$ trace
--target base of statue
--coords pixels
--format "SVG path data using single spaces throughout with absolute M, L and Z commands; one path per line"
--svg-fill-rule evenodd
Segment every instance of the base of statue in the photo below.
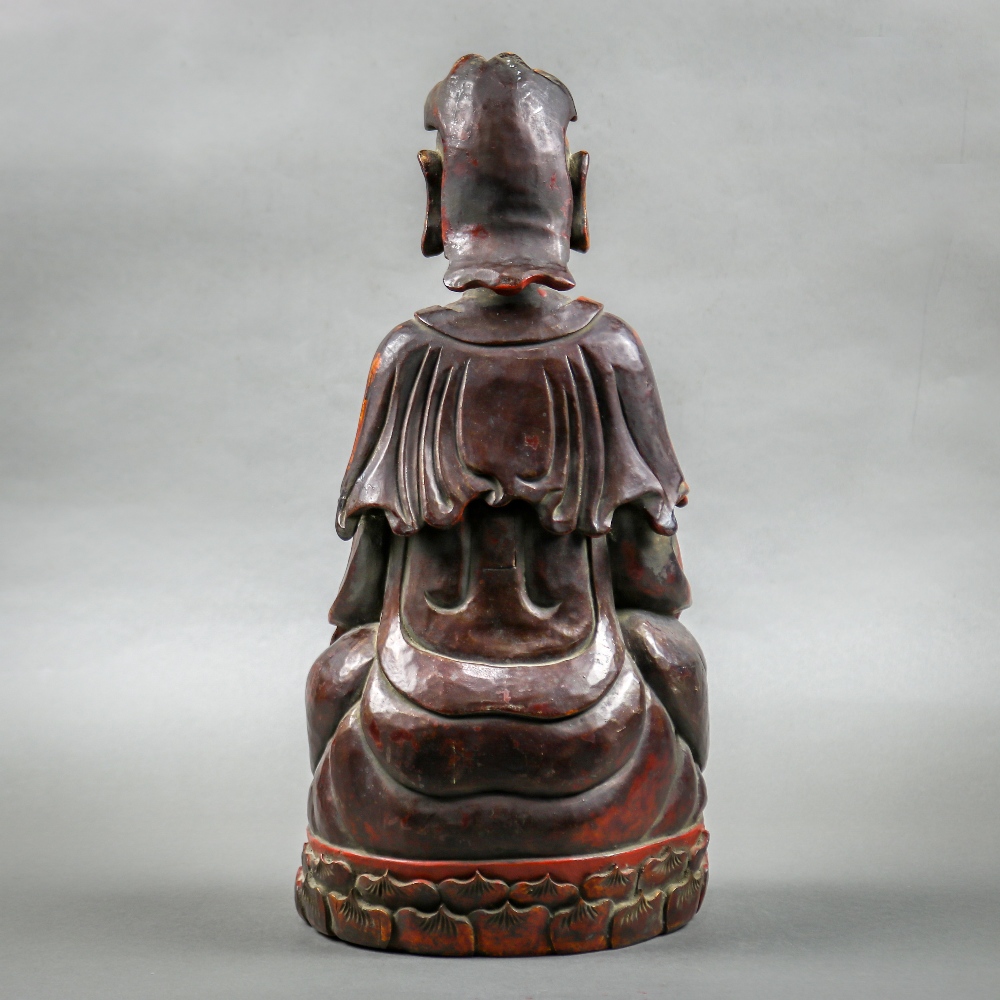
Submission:
M 678 835 L 600 854 L 564 858 L 481 861 L 428 861 L 380 857 L 330 845 L 309 833 L 296 879 L 295 894 L 298 912 L 316 931 L 356 945 L 439 956 L 516 956 L 585 952 L 628 946 L 685 926 L 700 908 L 708 881 L 707 832 L 701 824 Z

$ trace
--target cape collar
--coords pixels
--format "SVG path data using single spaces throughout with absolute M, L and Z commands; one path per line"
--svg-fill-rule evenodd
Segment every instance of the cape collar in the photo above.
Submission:
M 453 304 L 425 308 L 415 313 L 416 320 L 447 336 L 472 344 L 487 345 L 511 345 L 543 342 L 576 333 L 592 322 L 604 309 L 600 303 L 581 296 L 573 299 L 547 288 L 535 286 L 527 300 L 520 297 L 505 299 L 479 289 L 468 292 Z

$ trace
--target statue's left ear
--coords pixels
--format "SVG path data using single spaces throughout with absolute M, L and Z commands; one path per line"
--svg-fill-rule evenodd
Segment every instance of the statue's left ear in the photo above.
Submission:
M 428 257 L 441 254 L 444 250 L 441 217 L 441 207 L 443 164 L 441 153 L 437 150 L 420 150 L 418 157 L 425 181 L 427 197 L 425 219 L 421 245 L 422 254 Z
M 589 152 L 579 151 L 570 155 L 568 164 L 573 196 L 573 206 L 570 248 L 582 253 L 589 249 L 590 242 L 586 208 L 586 180 L 589 163 Z

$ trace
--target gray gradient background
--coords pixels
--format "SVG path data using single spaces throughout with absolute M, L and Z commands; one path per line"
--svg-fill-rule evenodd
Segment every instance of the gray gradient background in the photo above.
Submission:
M 5 2 L 0 9 L 3 606 L 0 708 L 0 990 L 4 997 L 994 997 L 1000 996 L 1000 701 L 998 697 L 1000 336 L 1000 6 L 993 0 L 625 3 L 141 2 Z M 334 505 L 371 356 L 383 334 L 418 307 L 447 300 L 440 260 L 419 257 L 424 94 L 462 53 L 513 50 L 567 82 L 581 112 L 570 142 L 591 152 L 592 253 L 572 258 L 579 289 L 625 317 L 645 340 L 692 496 L 680 533 L 697 604 L 685 617 L 709 656 L 713 727 L 709 780 L 713 875 L 705 910 L 685 932 L 621 952 L 565 959 L 454 961 L 372 954 L 319 938 L 294 915 L 291 894 L 308 784 L 302 696 L 306 671 L 329 637 L 325 619 L 348 549 L 334 534 Z

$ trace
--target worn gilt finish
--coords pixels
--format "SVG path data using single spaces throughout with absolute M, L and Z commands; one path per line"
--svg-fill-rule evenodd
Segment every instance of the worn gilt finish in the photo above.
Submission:
M 424 124 L 438 133 L 438 147 L 419 154 L 428 192 L 422 252 L 447 258 L 446 286 L 463 295 L 448 306 L 423 309 L 387 335 L 373 362 L 338 509 L 338 531 L 353 543 L 345 576 L 329 616 L 337 631 L 307 678 L 308 733 L 314 775 L 308 806 L 308 837 L 295 887 L 299 912 L 316 930 L 357 945 L 439 955 L 541 955 L 626 946 L 684 926 L 700 907 L 707 882 L 704 768 L 708 738 L 704 661 L 697 643 L 677 618 L 691 600 L 676 543 L 676 517 L 688 494 L 667 432 L 650 364 L 634 331 L 595 300 L 569 297 L 568 251 L 589 248 L 585 200 L 588 155 L 569 152 L 565 133 L 577 110 L 561 82 L 505 53 L 490 60 L 467 55 L 428 96 Z

